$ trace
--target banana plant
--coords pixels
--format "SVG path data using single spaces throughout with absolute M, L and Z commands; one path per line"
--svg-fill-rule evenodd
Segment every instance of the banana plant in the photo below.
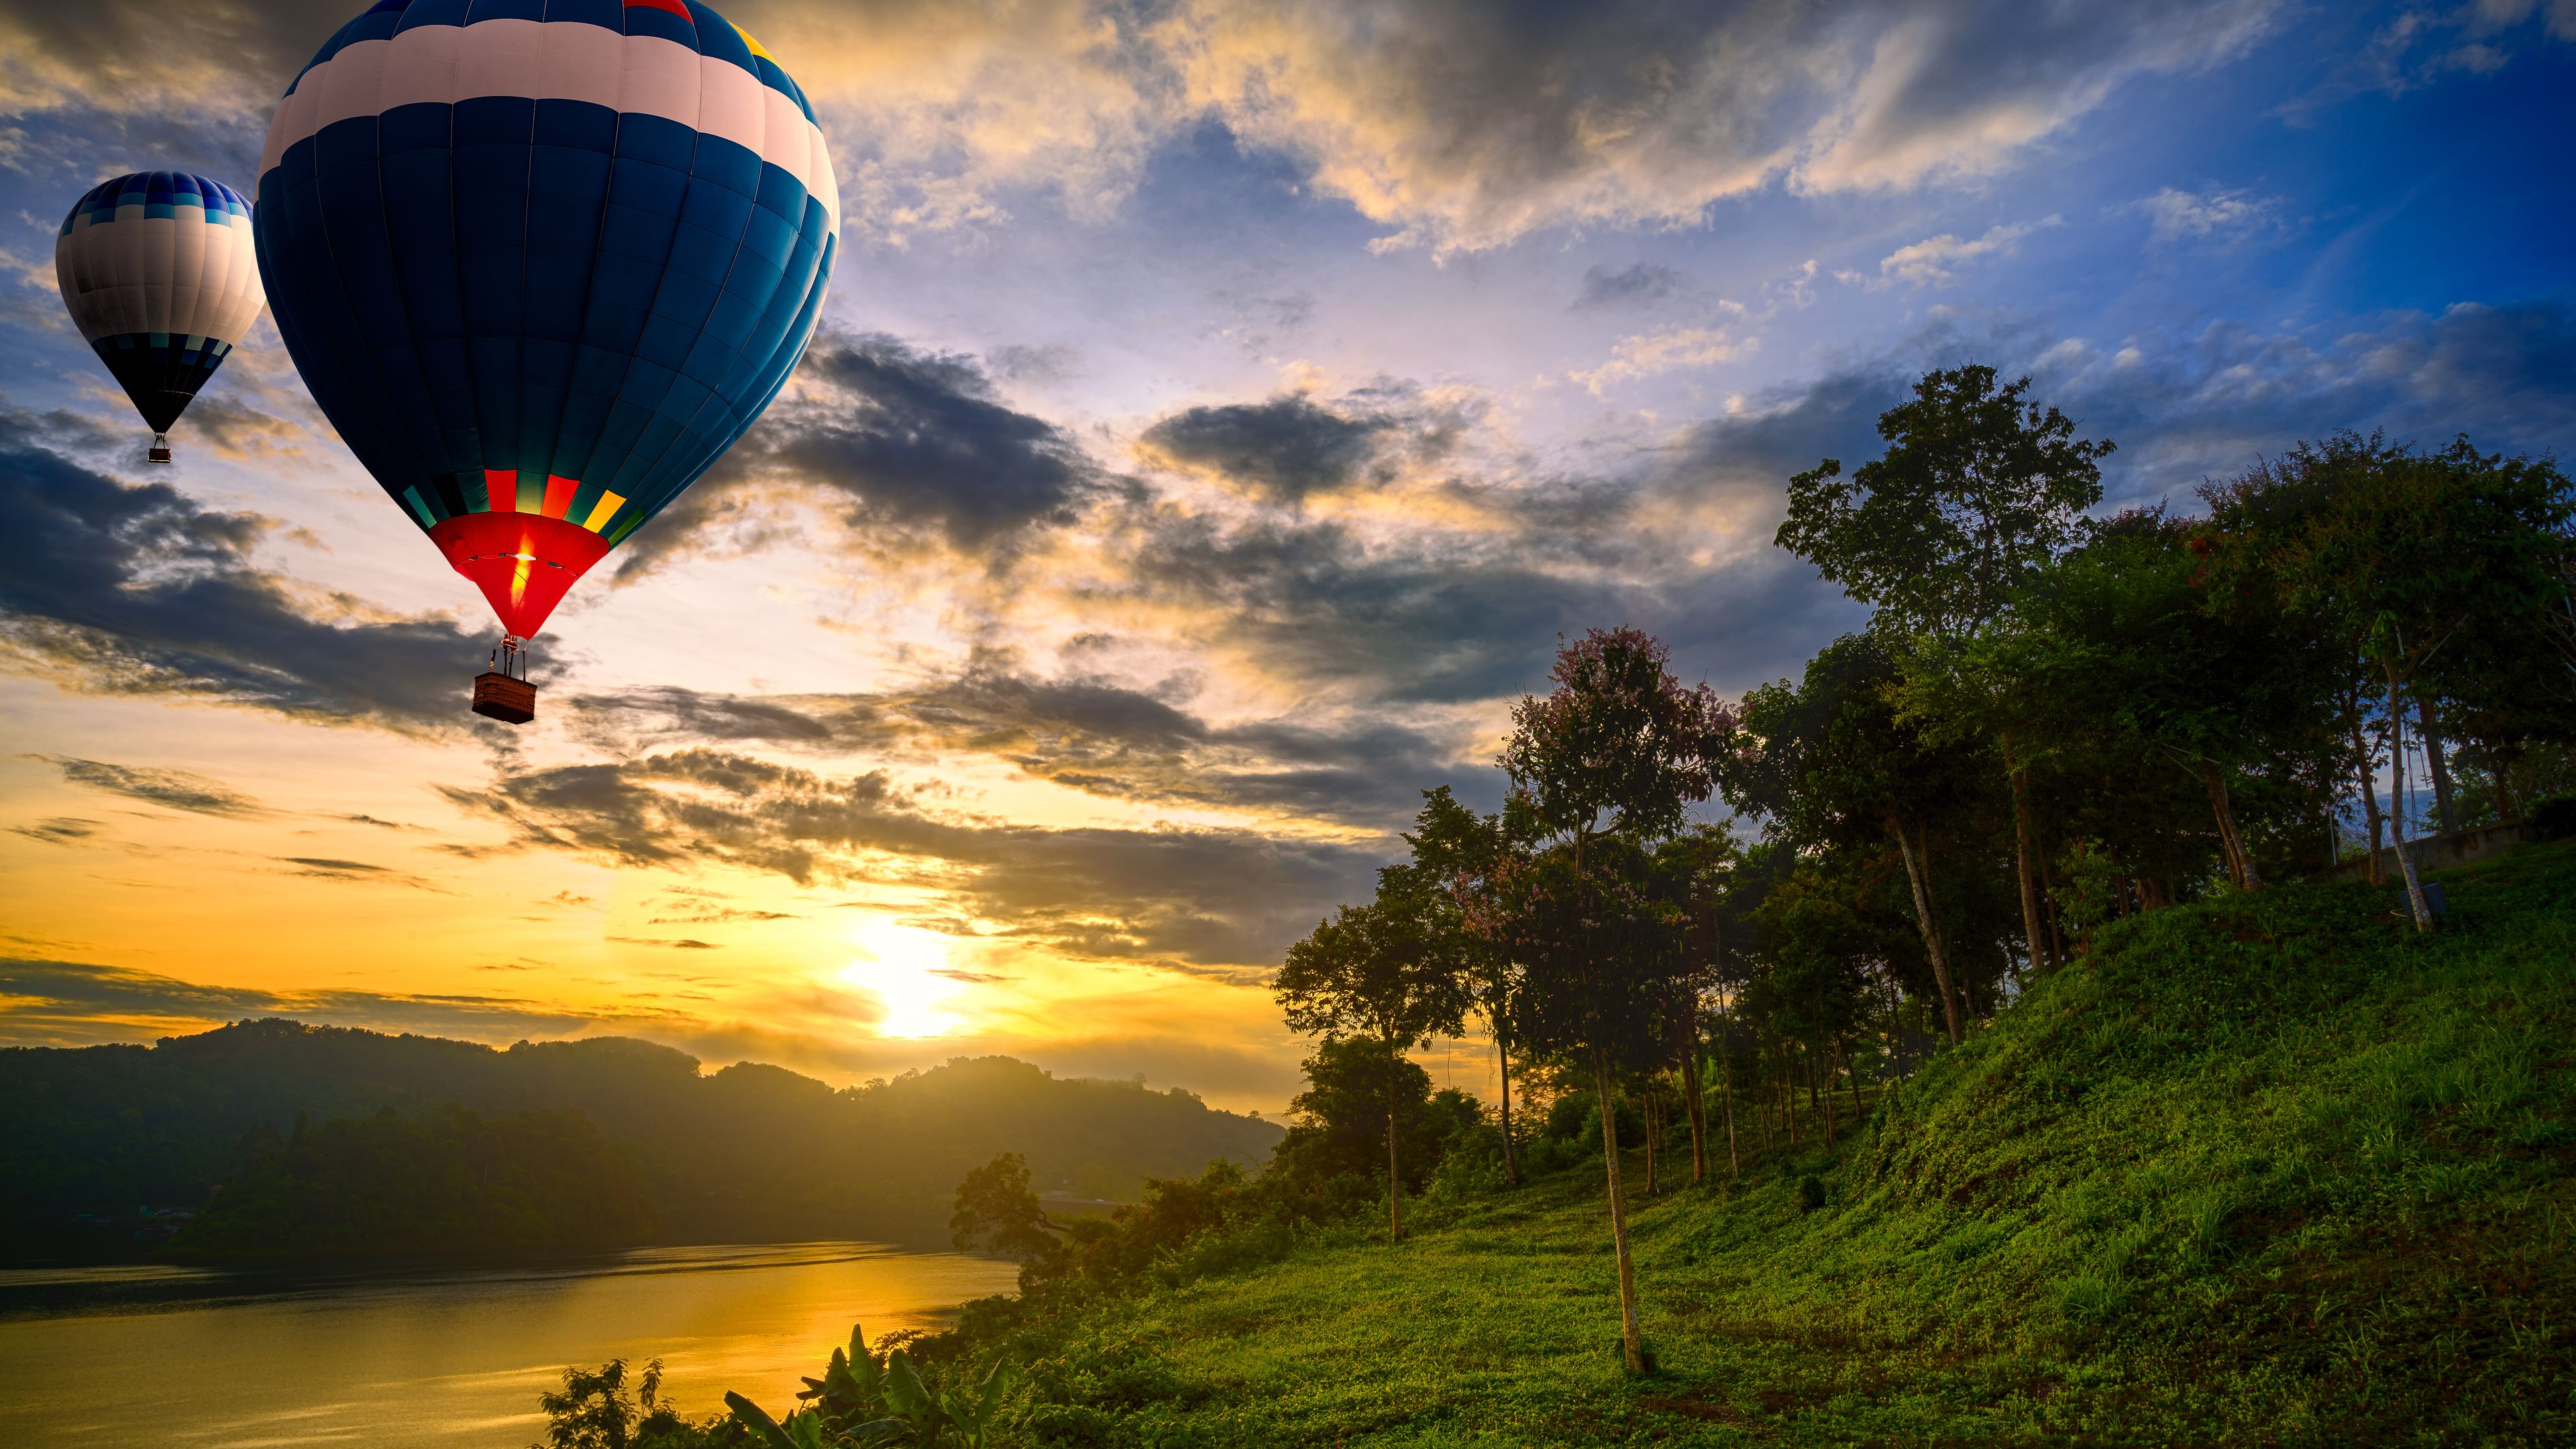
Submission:
M 734 1418 L 746 1428 L 765 1449 L 838 1449 L 849 1441 L 829 1433 L 819 1412 L 811 1409 L 793 1411 L 782 1424 L 741 1394 L 729 1391 L 725 1395 L 725 1401 Z
M 868 1347 L 861 1329 L 854 1326 L 848 1350 L 835 1349 L 822 1378 L 804 1377 L 807 1388 L 796 1396 L 809 1404 L 778 1422 L 744 1396 L 729 1392 L 724 1399 L 734 1416 L 764 1449 L 872 1449 L 905 1446 L 920 1449 L 988 1449 L 1008 1382 L 1006 1367 L 997 1360 L 971 1389 L 961 1383 L 943 1387 L 926 1378 L 906 1350 L 896 1348 L 881 1364 Z
M 961 1386 L 943 1397 L 942 1407 L 966 1449 L 986 1449 L 1007 1383 L 1006 1365 L 997 1358 L 970 1396 Z

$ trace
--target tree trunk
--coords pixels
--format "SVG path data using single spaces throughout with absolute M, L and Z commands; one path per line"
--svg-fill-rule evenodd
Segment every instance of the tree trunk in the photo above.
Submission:
M 1829 1055 L 1821 1060 L 1811 1059 L 1810 1069 L 1811 1089 L 1811 1108 L 1820 1107 L 1824 1123 L 1826 1145 L 1830 1146 L 1836 1141 L 1836 1123 L 1831 1085 L 1831 1079 L 1834 1072 L 1833 1058 Z
M 2460 827 L 2454 803 L 2453 783 L 2442 738 L 2436 728 L 2429 702 L 2420 698 L 2417 702 L 2417 719 L 2435 795 L 2438 820 L 2443 834 L 2457 833 Z
M 1623 1358 L 1630 1374 L 1644 1373 L 1642 1339 L 1620 1179 L 1618 1141 L 1605 1054 L 1595 1050 L 1596 1099 L 1600 1102 L 1604 1153 L 1619 1288 Z
M 1400 1240 L 1403 1235 L 1400 1207 L 1401 1183 L 1399 1167 L 1395 1079 L 1390 1073 L 1387 1095 L 1387 1145 L 1389 1164 L 1389 1203 L 1391 1240 Z
M 1398 1157 L 1398 1143 L 1395 1115 L 1391 1110 L 1388 1116 L 1388 1148 L 1390 1171 L 1389 1209 L 1391 1238 L 1400 1240 L 1403 1235 L 1400 1207 L 1400 1175 Z
M 1507 1186 L 1517 1188 L 1520 1184 L 1512 1132 L 1507 1049 L 1499 1029 L 1495 1037 L 1501 1093 L 1501 1110 L 1500 1115 L 1503 1151 L 1505 1161 Z
M 1730 1162 L 1730 1184 L 1735 1181 L 1740 1173 L 1735 1114 L 1733 1110 L 1731 1059 L 1728 1049 L 1725 1021 L 1721 1020 L 1718 1032 L 1721 1086 L 1728 1138 Z
M 2375 785 L 2373 754 L 2365 739 L 2357 701 L 2347 716 L 2358 763 L 2357 770 L 2366 815 L 2369 853 L 2367 867 L 2367 881 L 2374 887 L 2382 884 L 2384 879 L 2380 857 L 2383 841 L 2383 820 Z
M 1960 1014 L 1953 990 L 1945 949 L 1931 906 L 1927 878 L 1928 861 L 1919 859 L 1915 841 L 1909 838 L 1899 817 L 1889 816 L 1888 828 L 1897 835 L 1909 876 L 1918 924 L 1933 970 L 1951 1042 L 1956 1046 L 1961 1040 Z M 1922 853 L 1928 857 L 1928 847 Z
M 2063 965 L 2068 958 L 2060 923 L 2054 892 L 2054 883 L 2047 858 L 2043 856 L 2040 860 L 2043 916 L 2048 935 L 2049 955 L 2052 969 Z
M 2015 759 L 2009 732 L 1999 736 L 2010 788 L 2016 840 L 2017 876 L 2030 967 L 2035 976 L 2044 969 L 2044 941 L 2036 891 L 2035 867 L 2036 831 L 2029 803 L 2026 768 Z
M 1774 1151 L 1773 1116 L 1767 1054 L 1758 1032 L 1755 1038 L 1756 1057 L 1754 1065 L 1756 1084 L 1764 1089 L 1755 1104 L 1755 1113 L 1758 1126 L 1762 1132 L 1766 1157 Z
M 1697 1000 L 1694 992 L 1690 1028 L 1683 1064 L 1683 1085 L 1692 1151 L 1692 1184 L 1697 1187 L 1706 1181 L 1708 1163 L 1705 1136 L 1703 1089 L 1700 1073 L 1700 1041 Z
M 1644 1147 L 1646 1176 L 1645 1193 L 1650 1199 L 1658 1194 L 1657 1153 L 1659 1132 L 1658 1093 L 1654 1079 L 1651 1074 L 1643 1087 L 1641 1107 L 1645 1123 L 1645 1140 Z
M 2407 774 L 2404 750 L 2400 684 L 2392 672 L 2389 677 L 2389 711 L 2393 768 L 2392 781 L 2391 821 L 2394 846 L 2416 930 L 2423 934 L 2431 929 L 2429 905 L 2424 896 L 2417 865 L 2407 847 L 2406 830 L 2406 788 Z
M 1851 1097 L 1853 1118 L 1856 1128 L 1862 1118 L 1863 1112 L 1858 1086 L 1856 1065 L 1846 1052 L 1841 1038 L 1837 1036 L 1835 1045 L 1837 1060 L 1842 1063 Z
M 1793 1149 L 1797 1143 L 1797 1125 L 1795 1107 L 1795 1058 L 1785 1037 L 1782 1042 L 1781 1085 L 1787 1141 Z
M 2259 889 L 2261 883 L 2257 869 L 2233 817 L 2230 796 L 2222 768 L 2205 764 L 2199 771 L 2216 818 L 2223 852 L 2227 858 L 2231 878 L 2241 890 Z

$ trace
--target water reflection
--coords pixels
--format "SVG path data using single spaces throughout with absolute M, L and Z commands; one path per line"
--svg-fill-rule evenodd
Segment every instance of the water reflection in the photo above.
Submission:
M 727 1387 L 783 1403 L 857 1319 L 875 1333 L 942 1323 L 961 1301 L 1010 1289 L 1010 1264 L 840 1241 L 813 1244 L 651 1249 L 586 1261 L 449 1269 L 422 1266 L 356 1273 L 244 1273 L 158 1267 L 0 1272 L 0 1443 L 22 1449 L 161 1443 L 199 1449 L 275 1449 L 349 1441 L 393 1449 L 519 1449 L 539 1435 L 536 1398 L 568 1363 L 663 1356 L 668 1393 L 692 1414 L 717 1408 Z

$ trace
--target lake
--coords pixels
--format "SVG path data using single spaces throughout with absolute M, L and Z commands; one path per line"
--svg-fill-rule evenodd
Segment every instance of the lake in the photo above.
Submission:
M 269 1449 L 347 1443 L 374 1449 L 521 1449 L 542 1437 L 537 1400 L 568 1364 L 663 1358 L 666 1395 L 692 1416 L 721 1408 L 723 1391 L 734 1388 L 781 1415 L 857 1320 L 873 1339 L 891 1330 L 941 1326 L 963 1301 L 1013 1289 L 1016 1270 L 1008 1263 L 866 1243 L 653 1248 L 580 1262 L 442 1271 L 269 1275 L 154 1267 L 0 1271 L 0 1444 L 15 1448 Z

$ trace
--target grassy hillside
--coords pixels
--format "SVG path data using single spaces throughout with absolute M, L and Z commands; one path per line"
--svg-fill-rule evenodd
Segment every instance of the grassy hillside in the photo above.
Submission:
M 2393 889 L 2295 885 L 2136 918 L 1880 1104 L 1865 1127 L 1833 1147 L 1753 1161 L 1735 1191 L 1685 1189 L 1632 1203 L 1646 1325 L 1660 1374 L 1629 1381 L 1618 1367 L 1611 1257 L 1597 1168 L 1554 1175 L 1525 1190 L 1432 1204 L 1412 1241 L 1313 1243 L 1273 1266 L 1189 1281 L 1016 1330 L 1020 1352 L 1040 1354 L 1041 1442 L 1125 1444 L 2562 1443 L 2576 1441 L 2576 1283 L 2570 1070 L 2576 1015 L 2576 847 L 2535 847 L 2446 876 L 2454 909 L 2431 939 L 2411 935 Z

